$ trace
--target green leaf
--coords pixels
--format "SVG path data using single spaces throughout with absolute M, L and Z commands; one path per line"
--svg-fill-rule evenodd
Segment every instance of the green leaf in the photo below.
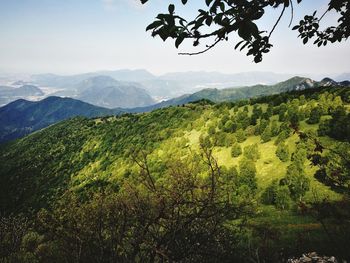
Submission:
M 159 20 L 155 21 L 149 25 L 147 26 L 146 31 L 151 30 L 160 26 L 164 23 L 163 22 Z
M 185 38 L 185 36 L 186 35 L 182 34 L 180 35 L 179 35 L 175 42 L 175 47 L 178 48 L 181 44 Z
M 213 19 L 210 15 L 206 20 L 205 23 L 208 25 L 206 26 L 210 26 L 213 20 Z

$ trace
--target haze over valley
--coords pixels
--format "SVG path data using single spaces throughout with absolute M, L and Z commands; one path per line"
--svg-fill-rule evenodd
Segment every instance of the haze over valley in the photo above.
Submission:
M 126 70 L 103 71 L 74 75 L 38 74 L 28 75 L 24 76 L 20 74 L 0 75 L 0 107 L 17 99 L 39 100 L 49 96 L 71 97 L 99 106 L 110 108 L 131 108 L 149 106 L 158 102 L 169 100 L 187 94 L 191 94 L 207 88 L 219 89 L 248 86 L 259 84 L 275 84 L 296 76 L 309 77 L 309 74 L 281 74 L 270 72 L 248 72 L 231 74 L 227 74 L 216 72 L 208 72 L 198 71 L 169 73 L 158 76 L 154 75 L 146 70 Z M 341 73 L 330 76 L 326 75 L 320 76 L 315 80 L 320 80 L 326 77 L 331 77 L 336 81 L 343 81 L 348 79 L 350 73 Z

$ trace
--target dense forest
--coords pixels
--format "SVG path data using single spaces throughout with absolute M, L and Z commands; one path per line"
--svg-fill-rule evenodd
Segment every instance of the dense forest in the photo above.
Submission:
M 288 257 L 310 251 L 317 251 L 322 254 L 336 255 L 338 259 L 350 259 L 348 247 L 350 232 L 350 89 L 343 87 L 321 87 L 234 102 L 215 103 L 206 100 L 155 110 L 151 112 L 89 119 L 80 117 L 63 121 L 18 140 L 0 146 L 0 257 L 0 262 L 284 262 Z

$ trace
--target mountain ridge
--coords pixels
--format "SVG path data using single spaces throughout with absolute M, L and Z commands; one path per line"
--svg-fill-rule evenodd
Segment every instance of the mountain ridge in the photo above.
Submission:
M 29 101 L 22 99 L 17 100 L 8 104 L 5 106 L 0 108 L 0 143 L 7 142 L 7 141 L 22 137 L 32 132 L 46 127 L 57 122 L 77 116 L 92 117 L 120 114 L 122 111 L 119 109 L 112 110 L 96 106 L 74 99 L 51 96 L 40 101 Z
M 115 115 L 123 113 L 138 113 L 147 112 L 166 107 L 182 105 L 204 99 L 215 102 L 232 101 L 247 99 L 293 91 L 315 88 L 323 86 L 341 86 L 345 83 L 345 86 L 350 86 L 350 82 L 344 82 L 339 83 L 329 78 L 324 78 L 321 82 L 314 81 L 308 78 L 300 77 L 295 77 L 273 85 L 257 85 L 239 88 L 217 89 L 212 89 L 208 88 L 192 94 L 183 95 L 179 97 L 144 107 L 126 108 L 117 108 L 109 109 L 104 107 L 100 107 L 71 98 L 49 97 L 39 102 L 47 102 L 61 100 L 77 101 L 76 105 L 84 105 L 83 108 L 88 110 L 84 112 L 78 109 L 70 108 L 70 112 L 65 115 L 61 113 L 59 117 L 47 122 L 43 121 L 46 125 L 42 124 L 33 128 L 29 121 L 31 117 L 29 112 L 25 117 L 18 115 L 21 121 L 16 120 L 16 118 L 12 118 L 10 123 L 5 122 L 4 112 L 10 115 L 10 111 L 3 110 L 5 107 L 10 108 L 17 103 L 12 103 L 0 108 L 0 120 L 2 124 L 0 131 L 0 143 L 9 140 L 19 138 L 41 128 L 45 127 L 50 124 L 75 116 L 82 116 L 91 117 L 111 115 Z M 17 104 L 30 105 L 37 105 L 36 103 L 23 100 L 18 100 Z M 53 105 L 46 104 L 48 108 L 54 107 L 54 102 Z M 14 114 L 18 114 L 15 108 Z

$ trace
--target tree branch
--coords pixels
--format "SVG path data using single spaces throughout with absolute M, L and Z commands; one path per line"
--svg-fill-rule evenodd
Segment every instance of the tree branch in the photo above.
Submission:
M 208 46 L 207 47 L 206 49 L 198 52 L 190 53 L 178 53 L 178 55 L 186 55 L 190 56 L 202 54 L 208 51 L 217 45 L 223 38 L 218 38 L 212 45 Z
M 268 38 L 270 38 L 275 29 L 279 23 L 283 15 L 286 8 L 285 6 L 284 6 L 279 17 L 273 27 L 270 33 Z

